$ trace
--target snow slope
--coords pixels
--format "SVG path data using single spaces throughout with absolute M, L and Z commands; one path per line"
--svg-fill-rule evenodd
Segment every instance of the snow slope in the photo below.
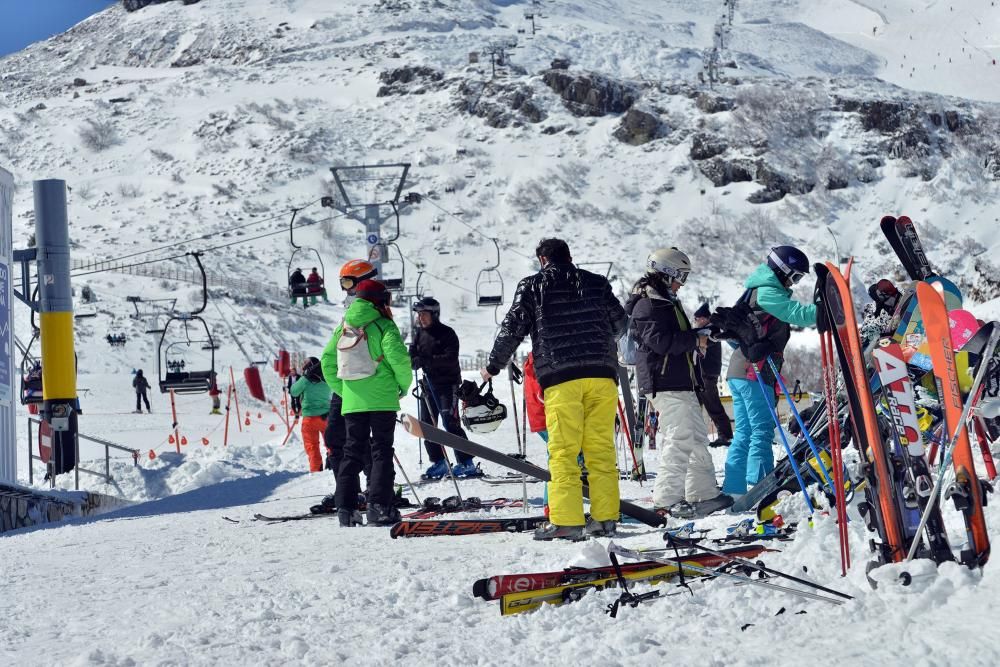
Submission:
M 610 262 L 617 287 L 632 283 L 650 249 L 675 244 L 691 253 L 696 268 L 682 294 L 687 305 L 731 301 L 768 244 L 797 242 L 816 260 L 854 253 L 856 283 L 861 286 L 895 267 L 872 227 L 885 212 L 908 212 L 917 220 L 934 262 L 951 276 L 971 276 L 975 256 L 996 257 L 997 189 L 960 154 L 946 156 L 932 181 L 906 177 L 905 168 L 890 159 L 876 182 L 750 205 L 751 182 L 715 188 L 692 164 L 690 135 L 702 124 L 725 123 L 727 111 L 707 120 L 688 98 L 649 88 L 649 100 L 678 132 L 637 148 L 612 138 L 621 118 L 571 115 L 537 74 L 555 57 L 617 79 L 694 86 L 720 17 L 720 4 L 695 1 L 543 1 L 538 33 L 529 40 L 528 2 L 473 0 L 208 0 L 191 6 L 168 2 L 128 15 L 115 6 L 64 34 L 0 61 L 0 163 L 18 179 L 14 238 L 23 247 L 33 229 L 30 180 L 64 177 L 69 184 L 74 259 L 144 263 L 134 270 L 187 271 L 193 266 L 182 252 L 212 248 L 203 260 L 216 277 L 256 280 L 261 290 L 237 290 L 216 279 L 205 317 L 221 347 L 216 358 L 224 377 L 283 348 L 317 356 L 343 312 L 340 305 L 290 309 L 271 294 L 285 283 L 291 250 L 285 234 L 293 207 L 302 207 L 295 241 L 319 249 L 329 279 L 343 261 L 365 252 L 360 225 L 316 203 L 333 192 L 330 165 L 411 161 L 405 192 L 434 193 L 402 214 L 400 241 L 409 289 L 422 269 L 421 287 L 440 298 L 470 357 L 490 346 L 497 314 L 474 306 L 476 275 L 494 260 L 493 235 L 499 239 L 508 298 L 517 279 L 534 270 L 533 245 L 546 234 L 570 238 L 577 262 Z M 980 576 L 951 566 L 904 589 L 889 585 L 872 592 L 863 579 L 867 537 L 859 521 L 852 524 L 855 564 L 846 581 L 838 578 L 834 527 L 822 518 L 767 564 L 812 575 L 859 598 L 844 609 L 827 609 L 764 591 L 711 583 L 694 596 L 678 595 L 608 620 L 601 611 L 613 594 L 592 595 L 575 605 L 506 620 L 468 594 L 473 579 L 502 572 L 551 569 L 596 559 L 595 545 L 534 545 L 526 535 L 391 542 L 379 530 L 342 531 L 325 520 L 266 527 L 246 521 L 252 513 L 300 512 L 333 488 L 329 474 L 308 476 L 297 435 L 283 446 L 283 420 L 240 390 L 241 410 L 250 409 L 250 426 L 229 422 L 229 447 L 220 447 L 226 420 L 209 414 L 207 396 L 180 399 L 177 430 L 189 441 L 182 456 L 172 453 L 170 407 L 163 396 L 153 396 L 153 414 L 132 415 L 131 370 L 155 373 L 158 338 L 146 334 L 154 318 L 133 320 L 126 297 L 177 298 L 179 310 L 200 305 L 200 290 L 177 275 L 150 277 L 78 270 L 78 288 L 88 284 L 98 298 L 77 330 L 83 409 L 80 431 L 141 450 L 140 465 L 116 454 L 110 487 L 83 476 L 84 486 L 145 502 L 112 515 L 3 537 L 2 578 L 10 608 L 0 621 L 0 655 L 12 664 L 378 663 L 495 664 L 502 662 L 637 663 L 663 657 L 680 664 L 757 664 L 850 659 L 857 663 L 996 664 L 997 652 L 984 641 L 998 586 L 991 566 Z M 740 64 L 734 75 L 775 88 L 919 99 L 980 118 L 995 116 L 997 9 L 988 2 L 782 2 L 740 1 L 722 54 Z M 502 82 L 526 86 L 547 118 L 541 123 L 495 128 L 455 108 L 458 81 L 487 81 L 489 64 L 468 65 L 468 53 L 516 36 L 520 45 Z M 378 97 L 380 72 L 407 64 L 438 68 L 450 83 L 419 94 Z M 825 138 L 831 151 L 862 152 L 870 139 L 846 122 Z M 100 152 L 84 146 L 80 134 L 90 120 L 112 127 L 112 142 Z M 415 441 L 398 431 L 400 460 L 411 478 L 424 466 Z M 660 546 L 659 533 L 629 525 L 624 541 L 633 546 Z M 465 495 L 520 495 L 520 489 L 465 482 Z M 483 442 L 511 452 L 515 436 L 510 421 Z M 1000 317 L 1000 300 L 971 305 L 983 317 Z M 109 348 L 103 336 L 118 330 L 129 335 L 126 348 Z M 649 490 L 623 482 L 623 496 L 648 502 Z M 103 450 L 85 442 L 82 457 L 94 468 Z M 278 379 L 265 369 L 268 392 L 280 410 Z M 27 480 L 27 433 L 20 429 L 20 467 Z M 421 495 L 452 495 L 445 483 L 419 489 Z M 17 333 L 29 339 L 28 316 L 18 308 Z M 529 457 L 543 461 L 540 443 L 530 438 Z M 701 235 L 720 220 L 727 234 Z M 906 640 L 885 642 L 887 628 Z M 272 233 L 249 243 L 216 247 Z

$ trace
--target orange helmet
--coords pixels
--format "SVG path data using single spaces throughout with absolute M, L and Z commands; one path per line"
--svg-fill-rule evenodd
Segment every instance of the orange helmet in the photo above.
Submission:
M 375 266 L 366 260 L 355 259 L 347 262 L 341 267 L 339 275 L 341 285 L 344 290 L 350 290 L 363 280 L 376 278 L 377 272 Z

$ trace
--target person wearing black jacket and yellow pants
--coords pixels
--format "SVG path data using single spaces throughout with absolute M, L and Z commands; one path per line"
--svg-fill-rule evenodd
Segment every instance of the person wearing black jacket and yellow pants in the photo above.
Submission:
M 544 397 L 551 479 L 549 486 L 550 522 L 536 530 L 534 539 L 581 539 L 588 535 L 613 535 L 619 515 L 619 487 L 614 445 L 614 426 L 618 396 L 616 381 L 618 375 L 617 340 L 625 331 L 626 315 L 605 277 L 574 267 L 568 245 L 561 239 L 544 239 L 535 250 L 542 270 L 521 280 L 482 373 L 484 380 L 498 374 L 510 361 L 523 339 L 530 334 L 536 375 Z M 585 521 L 578 456 L 582 453 L 587 464 L 591 506 L 591 521 Z

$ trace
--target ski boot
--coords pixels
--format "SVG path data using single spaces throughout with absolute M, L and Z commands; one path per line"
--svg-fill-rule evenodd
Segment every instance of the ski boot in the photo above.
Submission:
M 401 520 L 400 512 L 396 509 L 375 503 L 370 503 L 367 508 L 367 513 L 368 525 L 379 526 L 391 526 Z
M 560 526 L 547 522 L 534 531 L 533 539 L 539 541 L 550 541 L 555 539 L 559 539 L 571 541 L 580 541 L 586 539 L 583 526 Z
M 694 510 L 694 514 L 692 518 L 703 518 L 720 511 L 728 509 L 733 505 L 734 501 L 733 497 L 726 494 L 721 494 L 711 499 L 697 502 L 692 504 Z
M 337 511 L 340 526 L 345 527 L 363 526 L 365 525 L 363 516 L 359 510 L 347 510 L 346 509 Z
M 584 534 L 588 537 L 614 537 L 616 534 L 617 522 L 614 520 L 598 521 L 588 516 L 584 530 Z
M 334 493 L 325 496 L 319 504 L 310 507 L 310 512 L 313 514 L 331 514 L 337 512 L 336 502 Z
M 421 477 L 422 480 L 435 480 L 440 479 L 446 476 L 449 470 L 447 461 L 443 459 L 442 460 L 432 463 Z
M 471 460 L 464 463 L 459 463 L 452 468 L 453 474 L 457 477 L 479 477 L 483 476 L 483 473 L 479 467 L 474 461 Z

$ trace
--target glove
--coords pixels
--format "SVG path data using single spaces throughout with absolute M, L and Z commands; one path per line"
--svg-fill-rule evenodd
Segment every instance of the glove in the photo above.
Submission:
M 335 470 L 334 463 L 334 458 L 332 452 L 328 452 L 326 456 L 325 461 L 324 470 Z
M 523 377 L 523 371 L 519 369 L 512 360 L 509 364 L 507 369 L 510 376 L 514 383 L 521 384 Z

